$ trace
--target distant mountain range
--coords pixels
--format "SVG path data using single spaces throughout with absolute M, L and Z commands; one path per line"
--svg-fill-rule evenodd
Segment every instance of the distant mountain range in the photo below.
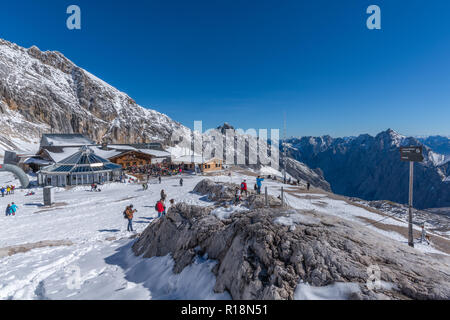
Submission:
M 416 139 L 425 145 L 429 147 L 435 152 L 446 156 L 450 159 L 450 137 L 442 136 L 436 135 L 438 136 L 421 137 Z
M 408 190 L 409 168 L 408 163 L 400 161 L 399 146 L 424 144 L 424 162 L 415 164 L 414 197 L 414 206 L 421 209 L 433 207 L 450 207 L 450 159 L 444 155 L 436 153 L 427 145 L 433 142 L 440 146 L 446 146 L 445 137 L 431 137 L 422 141 L 418 139 L 401 135 L 390 129 L 380 133 L 374 137 L 367 134 L 348 138 L 333 138 L 329 136 L 315 137 L 291 138 L 286 141 L 287 150 L 289 156 L 304 163 L 313 169 L 318 168 L 322 170 L 324 177 L 331 185 L 332 190 L 336 193 L 368 200 L 389 200 L 401 203 L 408 203 Z

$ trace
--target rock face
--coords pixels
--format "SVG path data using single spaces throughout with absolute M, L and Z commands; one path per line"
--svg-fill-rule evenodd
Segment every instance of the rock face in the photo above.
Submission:
M 330 184 L 333 192 L 352 197 L 356 197 L 368 200 L 389 200 L 403 204 L 408 202 L 409 163 L 400 161 L 399 147 L 407 145 L 418 145 L 422 143 L 414 138 L 408 138 L 399 134 L 392 130 L 388 130 L 375 136 L 363 135 L 356 137 L 335 139 L 328 136 L 295 138 L 287 140 L 289 156 L 304 163 L 311 168 L 319 168 L 323 171 L 324 177 Z M 428 147 L 424 145 L 424 162 L 415 164 L 414 206 L 419 209 L 450 206 L 450 166 L 445 157 L 434 152 Z
M 173 131 L 177 129 L 188 130 L 162 113 L 143 108 L 135 103 L 130 97 L 114 88 L 76 65 L 58 52 L 49 51 L 43 52 L 34 46 L 28 49 L 0 39 L 0 116 L 9 118 L 16 122 L 9 128 L 14 131 L 20 131 L 24 126 L 28 133 L 38 136 L 40 132 L 48 132 L 51 128 L 54 132 L 65 133 L 81 133 L 98 142 L 104 140 L 117 143 L 159 141 L 165 141 L 169 139 Z
M 272 207 L 262 208 L 263 201 L 252 200 L 248 211 L 234 213 L 227 219 L 222 220 L 211 214 L 214 207 L 199 207 L 181 203 L 170 209 L 165 219 L 159 219 L 150 224 L 133 246 L 134 253 L 147 258 L 171 254 L 175 262 L 174 272 L 178 273 L 191 263 L 197 254 L 206 255 L 218 262 L 213 271 L 216 276 L 215 292 L 229 291 L 233 299 L 293 299 L 295 290 L 300 281 L 306 282 L 313 286 L 323 286 L 338 282 L 354 282 L 361 289 L 346 298 L 355 299 L 450 299 L 450 270 L 448 257 L 426 255 L 404 245 L 385 239 L 373 231 L 332 216 L 280 207 L 276 205 L 278 199 L 273 199 Z M 228 189 L 234 186 L 217 184 L 211 181 L 202 181 L 196 188 L 197 192 L 204 192 L 211 199 L 222 202 L 222 197 L 230 197 Z M 370 291 L 365 283 L 368 279 L 367 267 L 379 266 L 381 279 L 385 285 Z M 254 199 L 264 196 L 250 195 Z
M 331 191 L 330 184 L 326 181 L 320 168 L 317 168 L 313 170 L 304 164 L 296 160 L 291 158 L 286 158 L 286 172 L 290 174 L 291 176 L 295 178 L 305 182 L 309 182 L 312 186 L 320 188 L 326 191 Z

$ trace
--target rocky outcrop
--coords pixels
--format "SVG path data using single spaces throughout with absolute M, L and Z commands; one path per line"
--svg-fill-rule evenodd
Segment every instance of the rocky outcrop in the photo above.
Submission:
M 308 182 L 313 186 L 322 189 L 326 191 L 331 191 L 330 185 L 323 176 L 323 172 L 319 167 L 313 170 L 304 164 L 294 159 L 290 158 L 286 158 L 286 172 L 293 177 L 307 183 Z
M 211 213 L 215 206 L 201 207 L 180 203 L 169 210 L 166 218 L 156 220 L 148 226 L 133 246 L 133 252 L 146 258 L 171 254 L 175 262 L 174 272 L 178 273 L 191 263 L 196 255 L 206 255 L 218 262 L 213 271 L 216 276 L 215 292 L 228 291 L 233 299 L 293 299 L 296 287 L 302 281 L 314 286 L 324 286 L 337 282 L 350 282 L 358 284 L 360 290 L 347 297 L 351 299 L 450 299 L 450 270 L 448 257 L 436 257 L 419 252 L 405 245 L 388 240 L 373 231 L 333 216 L 273 206 L 265 209 L 262 205 L 250 206 L 248 211 L 234 213 L 227 219 L 220 219 Z M 221 203 L 221 196 L 229 196 L 226 185 L 203 181 L 195 188 Z M 369 276 L 368 267 L 379 266 L 382 286 L 370 291 L 366 284 Z M 255 198 L 264 196 L 251 195 Z

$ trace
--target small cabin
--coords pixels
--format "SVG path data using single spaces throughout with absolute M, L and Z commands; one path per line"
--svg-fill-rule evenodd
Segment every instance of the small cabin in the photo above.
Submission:
M 197 156 L 191 156 L 183 156 L 172 160 L 172 164 L 181 164 L 183 169 L 189 171 L 194 171 L 209 172 L 221 170 L 223 169 L 223 160 L 217 158 L 213 158 L 208 160 L 204 160 L 201 156 L 195 155 Z

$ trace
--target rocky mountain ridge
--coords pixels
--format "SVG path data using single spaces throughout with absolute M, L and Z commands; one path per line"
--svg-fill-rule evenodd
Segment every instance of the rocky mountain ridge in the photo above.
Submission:
M 336 193 L 348 196 L 361 198 L 367 200 L 389 200 L 400 203 L 408 203 L 408 190 L 409 168 L 408 163 L 400 161 L 399 146 L 419 145 L 423 144 L 415 138 L 401 135 L 390 129 L 373 136 L 367 134 L 349 138 L 333 138 L 329 136 L 315 137 L 291 138 L 286 141 L 289 156 L 304 163 L 312 169 L 319 168 L 323 171 L 324 177 L 331 185 L 332 190 Z M 424 162 L 415 164 L 414 205 L 419 209 L 450 206 L 450 195 L 449 162 L 445 161 L 445 157 L 434 152 L 424 144 Z

